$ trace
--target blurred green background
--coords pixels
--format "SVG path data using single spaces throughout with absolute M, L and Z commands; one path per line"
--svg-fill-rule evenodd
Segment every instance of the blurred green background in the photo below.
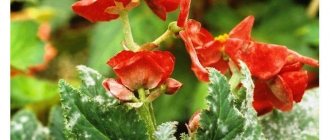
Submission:
M 75 66 L 83 64 L 97 70 L 106 77 L 114 77 L 112 71 L 106 64 L 107 60 L 122 50 L 121 43 L 123 36 L 121 28 L 121 22 L 117 20 L 109 22 L 92 23 L 72 13 L 71 6 L 76 0 L 11 0 L 11 115 L 21 109 L 26 108 L 33 110 L 40 121 L 46 124 L 50 108 L 59 104 L 59 95 L 57 85 L 58 79 L 64 79 L 78 87 L 80 82 Z M 190 17 L 202 22 L 204 26 L 216 36 L 230 31 L 240 20 L 249 15 L 254 15 L 256 20 L 252 33 L 254 40 L 283 45 L 304 55 L 318 59 L 319 51 L 319 22 L 317 4 L 312 5 L 315 0 L 251 0 L 247 1 L 239 0 L 192 0 Z M 184 44 L 177 38 L 166 42 L 162 45 L 162 49 L 172 51 L 176 57 L 175 71 L 172 77 L 182 82 L 184 87 L 176 94 L 171 96 L 162 96 L 154 102 L 157 119 L 161 122 L 172 120 L 177 120 L 181 122 L 179 127 L 184 128 L 184 124 L 195 111 L 205 106 L 204 98 L 207 91 L 207 85 L 198 81 L 190 69 L 191 61 L 185 50 Z M 142 0 L 140 6 L 129 13 L 134 38 L 140 45 L 154 40 L 164 32 L 170 22 L 176 20 L 178 11 L 169 14 L 168 19 L 164 22 L 154 15 Z M 42 26 L 50 27 L 49 39 L 43 39 L 37 35 Z M 313 71 L 312 85 L 318 85 L 318 70 L 308 68 Z M 57 51 L 49 51 L 45 45 L 50 45 Z M 44 55 L 48 53 L 53 55 Z

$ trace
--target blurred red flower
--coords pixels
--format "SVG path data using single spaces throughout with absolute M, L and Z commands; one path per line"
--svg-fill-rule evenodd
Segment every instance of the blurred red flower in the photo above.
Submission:
M 125 10 L 128 11 L 133 8 L 139 5 L 140 0 L 80 0 L 72 5 L 72 9 L 79 15 L 87 19 L 92 22 L 105 21 L 109 21 L 118 18 L 121 11 Z M 145 0 L 147 4 L 155 14 L 163 20 L 166 20 L 166 16 L 168 12 L 171 12 L 177 9 L 180 3 L 180 0 Z
M 174 67 L 174 56 L 170 53 L 166 51 L 144 51 L 138 52 L 126 51 L 122 51 L 108 61 L 108 65 L 112 67 L 115 73 L 118 77 L 118 80 L 110 79 L 105 80 L 103 84 L 107 90 L 109 90 L 111 94 L 121 100 L 127 100 L 127 96 L 122 95 L 132 95 L 131 91 L 134 91 L 140 88 L 149 89 L 153 89 L 163 84 L 167 85 L 167 93 L 172 94 L 180 88 L 182 84 L 179 82 L 171 78 L 169 78 L 173 71 Z
M 74 12 L 92 22 L 104 21 L 108 21 L 119 18 L 119 12 L 123 10 L 129 10 L 135 7 L 139 4 L 139 0 L 80 0 L 72 5 L 72 8 Z

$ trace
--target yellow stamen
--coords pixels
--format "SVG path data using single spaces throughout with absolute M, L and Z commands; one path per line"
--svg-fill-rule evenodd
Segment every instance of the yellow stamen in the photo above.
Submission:
M 225 34 L 217 36 L 216 38 L 215 36 L 215 40 L 217 40 L 223 43 L 224 42 L 229 38 L 229 35 L 225 33 Z

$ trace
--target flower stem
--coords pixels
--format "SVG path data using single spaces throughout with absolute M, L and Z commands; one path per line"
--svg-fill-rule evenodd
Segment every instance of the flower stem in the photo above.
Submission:
M 135 51 L 139 50 L 139 46 L 135 43 L 133 38 L 131 29 L 129 20 L 128 13 L 127 11 L 123 11 L 120 13 L 120 17 L 123 23 L 124 37 L 125 47 L 130 50 Z
M 160 43 L 166 40 L 172 36 L 173 35 L 172 31 L 168 30 L 166 30 L 162 35 L 152 42 L 153 43 L 157 45 L 158 45 L 162 44 Z
M 234 90 L 239 84 L 241 79 L 241 75 L 238 68 L 234 62 L 230 60 L 229 63 L 229 67 L 232 73 L 232 76 L 229 81 L 231 91 L 235 91 Z
M 156 129 L 156 124 L 154 116 L 154 113 L 152 109 L 152 104 L 147 102 L 145 102 L 145 91 L 142 87 L 141 89 L 138 89 L 138 92 L 140 100 L 144 103 L 143 104 L 140 108 L 137 108 L 137 111 L 140 116 L 145 123 L 146 124 L 149 137 L 149 140 L 154 140 L 154 133 Z
M 168 27 L 168 28 L 162 35 L 152 42 L 152 43 L 158 45 L 158 47 L 161 43 L 162 42 L 170 38 L 177 33 L 182 30 L 182 28 L 178 27 L 176 23 L 177 22 L 171 22 Z

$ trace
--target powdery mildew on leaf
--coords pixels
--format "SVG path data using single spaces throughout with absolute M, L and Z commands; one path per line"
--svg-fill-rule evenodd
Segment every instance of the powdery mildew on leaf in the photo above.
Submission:
M 148 139 L 146 128 L 143 121 L 140 118 L 134 109 L 130 109 L 123 105 L 118 105 L 119 103 L 115 101 L 112 97 L 108 96 L 106 92 L 101 85 L 103 79 L 101 75 L 94 70 L 91 69 L 84 66 L 79 66 L 78 69 L 83 83 L 80 89 L 75 89 L 62 80 L 59 82 L 61 94 L 61 101 L 65 123 L 66 136 L 70 139 L 95 139 L 99 140 L 118 139 Z M 89 83 L 96 83 L 93 85 Z
M 318 128 L 319 125 L 318 120 L 319 115 L 318 114 L 319 109 L 318 102 L 319 97 L 318 92 L 318 88 L 314 88 L 316 89 L 308 90 L 304 95 L 302 101 L 298 104 L 296 104 L 291 112 L 285 112 L 275 111 L 260 118 L 262 125 L 263 131 L 266 137 L 270 140 L 284 139 L 291 140 L 297 140 L 295 139 L 304 140 L 313 140 L 319 139 L 318 136 L 319 129 Z
M 243 76 L 241 80 L 244 88 L 245 93 L 245 97 L 242 102 L 241 106 L 237 107 L 235 104 L 236 99 L 233 94 L 230 90 L 230 86 L 226 78 L 215 69 L 209 69 L 210 74 L 209 95 L 207 98 L 208 109 L 202 111 L 201 115 L 200 126 L 198 130 L 196 135 L 197 139 L 205 140 L 232 139 L 264 139 L 261 129 L 258 123 L 257 116 L 252 106 L 253 92 L 253 83 L 248 70 L 245 64 L 241 63 L 242 70 L 241 72 Z
M 176 132 L 178 122 L 174 121 L 175 122 L 169 122 L 163 123 L 157 127 L 157 129 L 154 134 L 154 135 L 156 139 L 157 140 L 176 140 L 175 136 L 174 135 L 175 131 Z
M 32 112 L 28 110 L 23 110 L 18 112 L 14 115 L 10 124 L 11 130 L 11 139 L 14 140 L 30 139 L 33 140 L 44 140 L 48 139 L 49 132 L 48 128 L 42 126 L 42 124 L 38 121 L 33 112 Z
M 77 65 L 77 68 L 79 72 L 81 77 L 84 82 L 88 87 L 91 86 L 95 86 L 96 82 L 94 79 L 96 78 L 96 80 L 100 80 L 102 77 L 102 75 L 95 70 L 94 70 L 83 65 L 79 65 L 78 67 Z

